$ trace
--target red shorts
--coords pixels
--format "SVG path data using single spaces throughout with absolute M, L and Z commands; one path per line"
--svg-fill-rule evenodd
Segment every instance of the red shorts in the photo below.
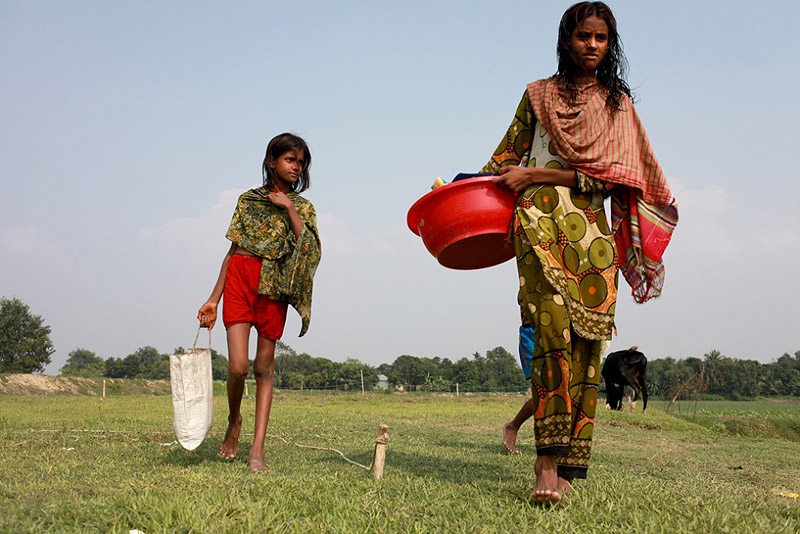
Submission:
M 224 287 L 222 316 L 224 325 L 227 329 L 234 325 L 242 323 L 253 324 L 260 336 L 272 340 L 279 340 L 283 333 L 289 304 L 271 299 L 265 295 L 258 294 L 258 289 L 262 263 L 261 258 L 235 254 L 229 260 Z

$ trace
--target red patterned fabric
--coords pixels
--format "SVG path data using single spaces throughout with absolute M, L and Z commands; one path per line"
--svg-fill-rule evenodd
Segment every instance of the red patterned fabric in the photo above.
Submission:
M 528 94 L 537 118 L 548 132 L 560 156 L 576 170 L 595 178 L 626 187 L 615 187 L 612 194 L 612 225 L 621 260 L 620 268 L 631 287 L 634 300 L 641 303 L 660 295 L 664 280 L 663 254 L 678 222 L 677 203 L 671 193 L 665 176 L 655 156 L 642 124 L 630 100 L 622 97 L 620 110 L 612 114 L 606 107 L 606 91 L 592 78 L 582 84 L 574 106 L 570 106 L 564 92 L 559 89 L 559 82 L 553 77 L 528 84 Z

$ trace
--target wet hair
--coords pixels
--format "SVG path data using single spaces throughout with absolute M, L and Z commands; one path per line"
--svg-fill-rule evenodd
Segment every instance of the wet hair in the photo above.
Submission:
M 556 77 L 563 82 L 568 94 L 570 104 L 574 104 L 577 98 L 578 90 L 577 80 L 581 73 L 580 67 L 576 64 L 572 56 L 571 36 L 576 29 L 587 17 L 595 16 L 601 19 L 607 24 L 609 32 L 607 53 L 596 70 L 595 75 L 598 81 L 607 89 L 606 108 L 613 112 L 620 110 L 622 96 L 635 100 L 625 79 L 628 66 L 623 50 L 621 39 L 618 34 L 616 20 L 610 8 L 604 2 L 580 2 L 570 7 L 563 15 L 559 26 L 557 47 L 558 67 Z
M 275 181 L 274 170 L 269 166 L 287 152 L 293 152 L 298 153 L 302 152 L 304 161 L 304 166 L 301 174 L 297 181 L 291 186 L 291 191 L 298 193 L 302 192 L 310 187 L 310 175 L 309 170 L 311 163 L 311 155 L 307 143 L 299 136 L 289 133 L 283 133 L 276 136 L 268 143 L 264 160 L 262 166 L 263 186 L 269 188 L 273 186 Z

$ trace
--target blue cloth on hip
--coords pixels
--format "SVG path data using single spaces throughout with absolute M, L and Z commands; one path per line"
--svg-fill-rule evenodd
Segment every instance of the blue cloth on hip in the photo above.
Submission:
M 519 329 L 519 357 L 521 366 L 526 380 L 531 380 L 532 356 L 534 348 L 534 331 L 531 326 L 521 325 Z
M 497 174 L 495 173 L 458 173 L 452 180 L 452 182 L 473 178 L 479 177 L 490 176 Z

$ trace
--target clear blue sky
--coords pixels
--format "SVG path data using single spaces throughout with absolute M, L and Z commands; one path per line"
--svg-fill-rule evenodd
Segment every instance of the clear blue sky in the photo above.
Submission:
M 165 354 L 194 340 L 196 311 L 209 295 L 228 244 L 224 237 L 237 194 L 259 183 L 265 143 L 275 134 L 288 130 L 307 138 L 313 155 L 311 199 L 318 211 L 324 254 L 316 279 L 311 329 L 299 339 L 299 319 L 292 311 L 283 341 L 299 352 L 340 361 L 352 357 L 375 366 L 404 355 L 458 359 L 502 345 L 515 354 L 518 319 L 514 263 L 465 273 L 441 268 L 404 224 L 407 210 L 435 179 L 481 168 L 506 130 L 526 83 L 554 73 L 556 25 L 570 2 L 385 1 L 363 2 L 50 2 L 1 0 L 0 11 L 0 296 L 20 298 L 51 327 L 56 352 L 46 372 L 56 375 L 72 349 L 85 348 L 104 358 L 125 356 L 149 344 Z M 795 160 L 800 142 L 800 75 L 796 66 L 800 4 L 794 1 L 732 2 L 611 1 L 630 65 L 629 81 L 638 97 L 637 108 L 680 205 L 681 221 L 666 256 L 667 280 L 661 300 L 636 306 L 622 281 L 613 350 L 638 345 L 650 358 L 698 356 L 717 349 L 727 356 L 767 362 L 800 349 L 800 281 L 799 167 Z M 222 325 L 214 330 L 214 349 L 227 353 Z

